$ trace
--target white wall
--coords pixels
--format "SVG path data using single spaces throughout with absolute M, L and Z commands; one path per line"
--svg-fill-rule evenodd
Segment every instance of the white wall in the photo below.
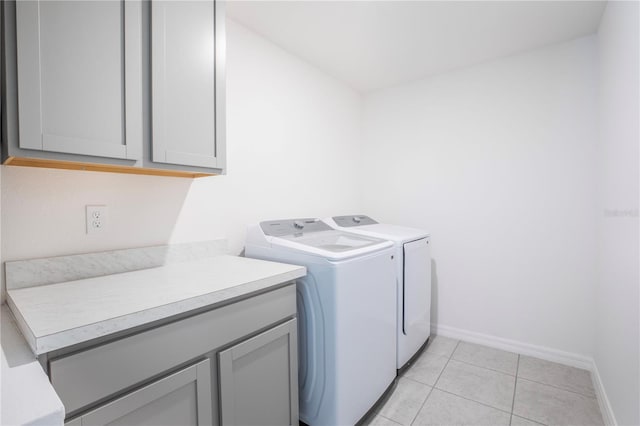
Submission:
M 361 98 L 357 93 L 231 21 L 228 25 L 228 175 L 194 180 L 185 179 L 10 167 L 2 167 L 2 261 L 84 252 L 225 237 L 229 239 L 231 252 L 238 253 L 242 249 L 246 224 L 262 220 L 301 216 L 322 216 L 359 210 L 360 202 L 356 183 L 359 176 L 357 168 L 360 136 Z M 105 234 L 85 235 L 84 205 L 96 203 L 109 205 L 109 224 Z
M 600 72 L 601 136 L 599 147 L 599 189 L 600 195 L 598 208 L 599 228 L 599 271 L 596 299 L 596 315 L 595 361 L 617 421 L 621 425 L 640 425 L 640 348 L 639 235 L 640 231 L 638 215 L 640 186 L 639 78 L 640 24 L 638 2 L 609 2 L 598 31 Z
M 380 220 L 423 228 L 431 231 L 436 275 L 432 320 L 436 324 L 587 356 L 593 352 L 593 297 L 595 282 L 595 195 L 594 188 L 597 124 L 595 37 L 589 37 L 513 56 L 374 93 L 365 97 L 364 136 L 366 140 L 363 211 Z
M 229 238 L 231 253 L 241 251 L 246 224 L 265 219 L 365 212 L 380 220 L 432 230 L 436 280 L 433 319 L 437 324 L 589 356 L 593 354 L 619 424 L 638 424 L 638 302 L 638 18 L 638 3 L 609 3 L 596 43 L 594 36 L 513 56 L 368 95 L 363 102 L 357 93 L 231 21 L 228 27 L 228 175 L 197 180 L 11 167 L 1 167 L 2 261 L 223 237 Z M 109 228 L 102 236 L 84 234 L 84 205 L 97 203 L 109 205 Z M 596 75 L 596 46 L 602 63 L 600 81 Z M 598 118 L 602 118 L 601 143 L 597 144 Z M 595 92 L 601 84 L 600 116 Z M 598 201 L 595 189 L 599 185 L 601 196 Z

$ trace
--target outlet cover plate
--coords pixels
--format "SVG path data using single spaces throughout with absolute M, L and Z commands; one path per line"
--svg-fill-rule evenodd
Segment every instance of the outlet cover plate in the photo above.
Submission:
M 107 224 L 108 214 L 107 205 L 86 205 L 86 233 L 88 234 L 101 233 L 105 231 Z

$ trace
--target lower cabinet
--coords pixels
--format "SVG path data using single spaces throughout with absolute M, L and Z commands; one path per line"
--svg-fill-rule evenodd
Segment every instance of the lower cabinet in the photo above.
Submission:
M 98 426 L 107 425 L 120 425 L 135 426 L 140 425 L 173 426 L 177 425 L 188 426 L 203 426 L 212 424 L 212 413 L 210 361 L 207 359 L 154 382 L 89 412 L 66 424 L 71 426 L 92 425 Z
M 67 411 L 66 425 L 78 426 L 97 425 L 262 425 L 298 425 L 298 415 L 296 292 L 292 281 L 286 286 L 195 315 L 104 342 L 86 343 L 47 354 L 46 363 L 50 380 Z
M 279 425 L 298 425 L 297 352 L 296 319 L 294 319 L 218 353 L 219 363 L 220 407 L 222 425 L 256 426 Z

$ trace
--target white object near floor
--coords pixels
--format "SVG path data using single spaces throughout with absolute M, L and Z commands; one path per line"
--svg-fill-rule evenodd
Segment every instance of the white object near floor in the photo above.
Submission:
M 356 215 L 352 216 L 337 216 L 323 220 L 332 227 L 361 235 L 389 240 L 394 243 L 396 267 L 397 299 L 397 369 L 401 369 L 416 353 L 425 343 L 430 336 L 431 277 L 430 236 L 427 232 L 417 229 L 379 223 L 367 216 Z
M 337 231 L 317 219 L 301 219 L 265 222 L 249 227 L 245 252 L 248 257 L 296 264 L 307 268 L 307 277 L 297 280 L 299 339 L 299 402 L 300 420 L 311 425 L 337 425 L 354 424 L 360 420 L 381 396 L 396 376 L 395 359 L 396 324 L 395 301 L 395 276 L 392 244 L 388 241 Z

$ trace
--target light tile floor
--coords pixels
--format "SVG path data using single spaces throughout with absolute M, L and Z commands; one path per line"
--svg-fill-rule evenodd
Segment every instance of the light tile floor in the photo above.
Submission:
M 604 425 L 588 371 L 470 343 L 436 336 L 417 360 L 399 379 L 396 388 L 369 424 L 390 426 L 405 425 L 510 425 L 514 426 L 557 425 L 585 426 L 590 425 Z

